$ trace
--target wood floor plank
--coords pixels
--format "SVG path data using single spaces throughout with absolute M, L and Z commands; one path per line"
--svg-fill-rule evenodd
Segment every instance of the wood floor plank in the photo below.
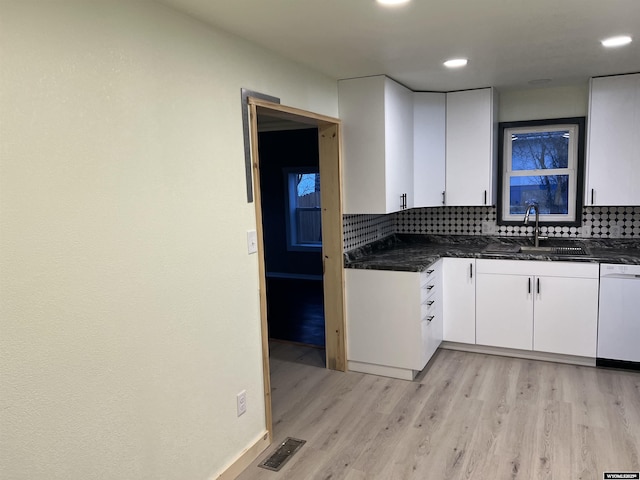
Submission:
M 617 470 L 640 471 L 640 373 L 559 364 L 446 350 L 438 351 L 427 368 L 412 382 L 350 372 L 333 372 L 317 366 L 317 353 L 306 353 L 297 346 L 279 346 L 272 370 L 274 426 L 274 446 L 288 435 L 308 441 L 278 474 L 251 466 L 239 476 L 240 480 L 276 479 L 363 480 L 421 480 L 425 479 L 478 480 L 600 480 L 604 471 Z
M 347 474 L 344 478 L 346 480 L 366 480 L 366 476 L 365 472 L 359 471 L 354 469 L 350 469 Z

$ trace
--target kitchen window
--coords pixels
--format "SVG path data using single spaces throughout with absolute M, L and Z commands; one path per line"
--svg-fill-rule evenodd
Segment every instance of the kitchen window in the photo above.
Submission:
M 580 225 L 583 186 L 584 142 L 584 118 L 563 119 L 500 123 L 500 143 L 502 147 L 499 157 L 499 174 L 501 174 L 498 204 L 498 224 L 521 225 L 528 205 L 535 204 L 539 207 L 541 225 Z
M 320 191 L 320 177 L 317 169 L 299 168 L 297 169 L 285 169 L 286 199 L 286 210 L 288 250 L 317 250 L 321 248 L 322 242 Z

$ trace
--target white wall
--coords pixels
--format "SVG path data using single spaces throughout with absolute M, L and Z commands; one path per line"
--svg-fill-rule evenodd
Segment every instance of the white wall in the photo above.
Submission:
M 0 2 L 0 342 L 0 478 L 13 479 L 211 479 L 264 432 L 257 257 L 246 254 L 246 231 L 255 228 L 254 205 L 246 202 L 240 99 L 241 86 L 282 98 L 282 103 L 337 117 L 337 82 L 208 27 L 166 7 L 149 2 L 21 2 Z M 236 393 L 246 388 L 249 413 L 236 419 Z
M 588 84 L 580 85 L 528 89 L 500 92 L 499 111 L 499 121 L 504 122 L 586 116 L 588 111 Z

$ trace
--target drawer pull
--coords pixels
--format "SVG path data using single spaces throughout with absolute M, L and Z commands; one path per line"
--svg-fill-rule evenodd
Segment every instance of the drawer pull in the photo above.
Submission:
M 433 273 L 435 271 L 433 270 L 428 270 L 425 272 L 429 275 Z
M 427 305 L 430 306 L 436 301 L 431 300 L 433 301 L 429 301 L 428 300 Z
M 430 290 L 434 288 L 434 285 L 429 285 L 425 288 L 430 291 Z
M 434 316 L 429 316 L 425 318 L 427 319 L 426 320 L 429 322 L 430 322 L 436 317 Z

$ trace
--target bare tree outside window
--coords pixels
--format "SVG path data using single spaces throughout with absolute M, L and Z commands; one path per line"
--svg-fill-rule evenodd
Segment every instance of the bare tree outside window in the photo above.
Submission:
M 536 203 L 539 208 L 541 222 L 549 224 L 574 224 L 579 221 L 578 213 L 581 206 L 582 179 L 579 174 L 584 153 L 584 118 L 504 123 L 500 125 L 501 138 L 503 146 L 500 152 L 500 161 L 501 189 L 499 193 L 500 205 L 498 222 L 504 224 L 519 224 L 529 205 Z
M 524 170 L 536 172 L 567 169 L 569 162 L 569 130 L 564 130 L 539 132 L 512 134 L 511 147 L 512 171 Z M 524 213 L 527 204 L 538 203 L 541 214 L 567 214 L 569 209 L 568 186 L 569 176 L 565 174 L 540 174 L 536 175 L 513 177 L 510 187 L 510 214 Z
M 293 169 L 287 173 L 288 195 L 287 223 L 288 231 L 288 247 L 293 250 L 300 249 L 319 248 L 322 242 L 320 176 L 318 172 L 311 172 L 305 169 L 298 170 Z

